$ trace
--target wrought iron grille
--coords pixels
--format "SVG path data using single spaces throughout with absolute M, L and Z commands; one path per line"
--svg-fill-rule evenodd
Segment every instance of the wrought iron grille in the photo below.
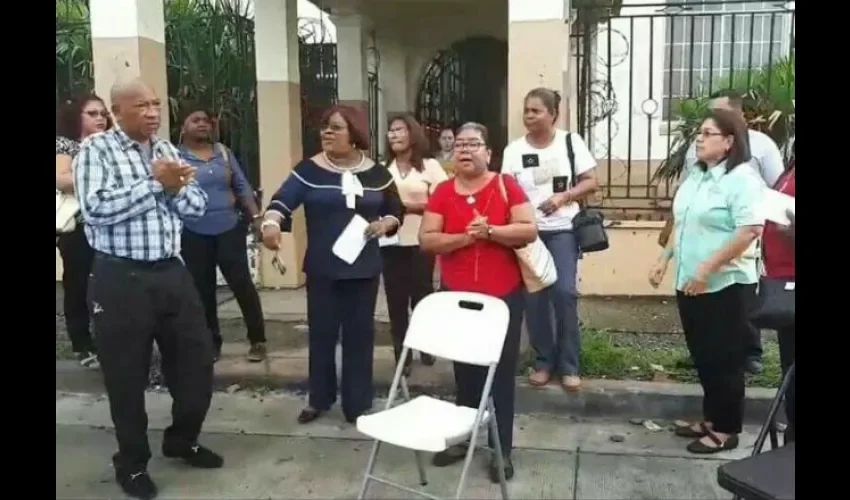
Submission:
M 368 107 L 368 116 L 370 136 L 370 156 L 375 159 L 379 158 L 379 145 L 380 141 L 379 134 L 379 115 L 380 111 L 379 106 L 379 95 L 380 91 L 379 84 L 379 78 L 377 72 L 369 72 L 367 76 L 368 92 L 368 97 L 367 101 Z
M 446 50 L 439 52 L 426 68 L 418 93 L 416 117 L 425 130 L 433 149 L 436 150 L 440 130 L 447 127 L 455 127 L 467 121 L 476 121 L 488 127 L 490 134 L 490 142 L 494 153 L 500 153 L 506 144 L 507 128 L 502 118 L 507 82 L 507 43 L 491 37 L 472 37 L 456 43 Z M 499 160 L 494 158 L 493 165 L 498 168 Z
M 583 6 L 573 12 L 571 40 L 572 53 L 576 67 L 574 84 L 576 89 L 575 130 L 583 135 L 599 163 L 598 171 L 603 187 L 603 206 L 633 209 L 665 210 L 669 207 L 673 181 L 710 94 L 722 89 L 734 89 L 746 94 L 745 113 L 751 125 L 769 133 L 782 147 L 793 132 L 795 2 L 727 0 L 723 1 L 691 0 L 674 2 L 624 3 L 619 9 L 601 5 Z M 779 111 L 780 120 L 769 127 L 763 116 Z

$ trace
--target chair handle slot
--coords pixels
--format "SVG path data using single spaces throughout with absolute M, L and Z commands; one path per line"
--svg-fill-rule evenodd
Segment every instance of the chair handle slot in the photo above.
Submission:
M 480 302 L 471 301 L 463 300 L 459 300 L 458 304 L 460 308 L 469 310 L 480 311 L 484 309 L 484 304 Z

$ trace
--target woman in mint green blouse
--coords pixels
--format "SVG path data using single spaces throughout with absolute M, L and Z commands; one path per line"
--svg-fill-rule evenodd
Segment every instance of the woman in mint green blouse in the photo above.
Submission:
M 677 192 L 673 202 L 674 230 L 667 247 L 651 271 L 650 282 L 658 287 L 674 255 L 677 304 L 688 347 L 695 364 L 704 393 L 703 421 L 676 429 L 676 435 L 695 439 L 686 448 L 693 453 L 709 454 L 736 448 L 742 427 L 745 385 L 744 362 L 749 310 L 754 300 L 759 276 L 754 253 L 748 250 L 761 233 L 765 219 L 759 215 L 760 201 L 764 187 L 763 182 L 748 164 L 751 158 L 747 138 L 747 128 L 740 116 L 724 110 L 714 110 L 701 126 L 696 137 L 697 163 L 687 166 L 686 177 Z

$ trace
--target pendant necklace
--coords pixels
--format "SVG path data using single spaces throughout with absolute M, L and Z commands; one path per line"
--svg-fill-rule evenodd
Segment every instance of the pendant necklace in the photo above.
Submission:
M 467 204 L 472 205 L 474 205 L 476 201 L 474 196 L 473 195 L 469 195 L 466 199 Z

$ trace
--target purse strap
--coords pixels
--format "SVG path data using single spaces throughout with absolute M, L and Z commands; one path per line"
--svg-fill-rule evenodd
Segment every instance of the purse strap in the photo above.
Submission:
M 498 176 L 498 186 L 503 200 L 507 205 L 508 199 L 503 174 L 497 174 Z
M 232 163 L 232 156 L 229 148 L 222 143 L 216 143 L 222 154 L 224 161 L 230 187 L 233 189 L 233 179 L 234 175 Z M 234 192 L 235 195 L 235 189 Z
M 565 140 L 566 144 L 568 160 L 570 167 L 571 172 L 570 183 L 571 188 L 576 186 L 578 181 L 575 166 L 575 157 L 574 150 L 572 142 L 572 133 L 567 131 Z M 581 201 L 577 201 L 580 210 L 583 210 L 585 208 L 584 201 L 579 200 Z

